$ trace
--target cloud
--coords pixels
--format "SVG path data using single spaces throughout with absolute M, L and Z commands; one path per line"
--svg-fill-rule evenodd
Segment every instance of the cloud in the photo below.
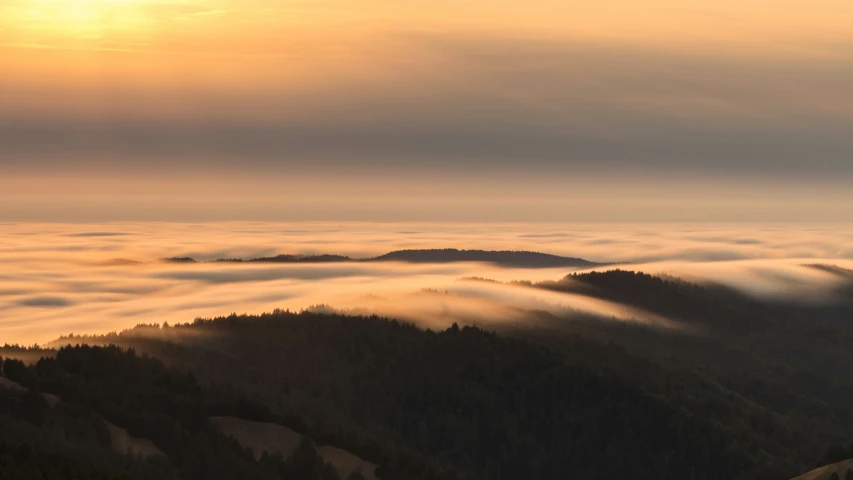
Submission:
M 72 233 L 67 236 L 74 237 L 119 237 L 127 234 L 116 232 L 81 232 L 79 233 Z
M 37 296 L 33 297 L 29 297 L 19 301 L 17 304 L 28 307 L 37 307 L 52 308 L 67 307 L 72 305 L 75 303 L 67 298 L 51 296 Z
M 239 222 L 202 224 L 158 223 L 120 223 L 100 225 L 26 223 L 5 225 L 0 234 L 0 263 L 4 266 L 0 281 L 0 338 L 12 342 L 45 342 L 70 333 L 99 333 L 131 327 L 139 323 L 178 323 L 232 313 L 260 313 L 278 308 L 302 309 L 321 304 L 348 311 L 379 313 L 439 328 L 453 323 L 485 325 L 541 321 L 528 311 L 548 312 L 561 319 L 584 318 L 617 319 L 688 334 L 682 325 L 650 313 L 580 295 L 543 291 L 522 286 L 460 281 L 464 277 L 481 277 L 509 283 L 515 280 L 552 281 L 563 278 L 570 269 L 513 269 L 473 263 L 428 265 L 382 263 L 305 265 L 171 264 L 157 261 L 181 252 L 193 252 L 203 258 L 215 258 L 220 252 L 338 253 L 355 257 L 372 256 L 399 249 L 443 246 L 505 250 L 533 250 L 600 261 L 628 261 L 621 268 L 677 276 L 693 282 L 723 284 L 763 299 L 828 303 L 849 278 L 833 272 L 802 266 L 821 263 L 853 269 L 853 257 L 845 246 L 853 239 L 853 229 L 839 225 L 788 225 L 568 224 L 288 223 Z M 120 236 L 72 237 L 76 232 L 119 232 Z M 136 262 L 107 262 L 116 255 Z M 107 245 L 116 245 L 118 250 L 104 250 Z
M 46 86 L 32 96 L 92 99 L 63 112 L 55 101 L 41 114 L 30 102 L 7 105 L 0 114 L 0 155 L 22 168 L 55 164 L 57 158 L 105 156 L 156 170 L 165 165 L 212 163 L 236 171 L 250 166 L 281 171 L 345 166 L 357 161 L 359 171 L 377 172 L 389 166 L 426 170 L 448 168 L 473 174 L 484 168 L 515 173 L 536 164 L 543 172 L 612 171 L 616 168 L 754 175 L 758 179 L 821 175 L 823 180 L 853 176 L 849 157 L 853 108 L 847 86 L 853 82 L 853 63 L 804 51 L 777 55 L 748 50 L 737 55 L 711 48 L 690 49 L 646 43 L 603 42 L 569 38 L 444 30 L 437 32 L 386 32 L 374 35 L 368 45 L 358 45 L 345 67 L 324 66 L 312 82 L 294 83 L 267 60 L 259 61 L 271 84 L 262 79 L 193 88 L 182 85 L 136 86 L 116 81 L 115 106 L 106 117 L 81 118 L 76 109 L 90 110 L 97 97 L 59 85 Z M 162 99 L 163 109 L 153 108 L 149 97 Z M 43 88 L 30 82 L 21 82 L 23 90 Z M 853 50 L 841 49 L 843 60 L 850 60 Z M 821 169 L 812 168 L 817 150 Z
M 215 284 L 220 284 L 282 280 L 319 280 L 340 278 L 363 277 L 369 278 L 436 274 L 453 275 L 465 271 L 458 267 L 449 266 L 416 266 L 387 264 L 374 266 L 343 264 L 300 266 L 285 266 L 281 267 L 262 265 L 250 267 L 236 266 L 225 263 L 218 266 L 200 265 L 194 269 L 172 270 L 155 273 L 154 277 L 167 279 L 197 281 Z
M 689 219 L 717 221 L 849 221 L 853 165 L 848 156 L 853 147 L 853 107 L 847 86 L 853 84 L 852 49 L 846 46 L 830 56 L 805 49 L 770 54 L 754 47 L 737 53 L 707 45 L 691 49 L 650 42 L 598 41 L 552 35 L 526 35 L 500 30 L 482 32 L 444 29 L 430 32 L 384 30 L 348 47 L 345 59 L 335 58 L 316 39 L 306 40 L 305 51 L 318 53 L 299 67 L 267 58 L 239 60 L 244 71 L 266 71 L 264 78 L 230 76 L 217 69 L 234 63 L 216 59 L 204 60 L 177 85 L 171 68 L 157 81 L 138 83 L 154 75 L 104 75 L 102 87 L 90 87 L 82 80 L 52 84 L 28 78 L 0 78 L 0 88 L 21 93 L 5 99 L 0 112 L 0 158 L 7 173 L 0 180 L 1 219 L 62 221 L 161 220 L 183 221 L 260 220 L 395 220 L 675 221 Z M 708 250 L 705 258 L 738 258 Z M 211 184 L 228 186 L 213 193 Z M 39 74 L 36 79 L 65 77 Z M 149 64 L 148 57 L 130 64 Z

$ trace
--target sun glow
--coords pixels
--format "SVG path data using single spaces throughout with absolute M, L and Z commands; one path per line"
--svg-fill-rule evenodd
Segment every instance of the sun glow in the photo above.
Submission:
M 23 0 L 0 7 L 0 15 L 4 16 L 5 31 L 0 34 L 4 43 L 10 43 L 59 48 L 71 48 L 93 44 L 99 47 L 110 47 L 117 48 L 126 43 L 144 43 L 145 39 L 157 25 L 157 14 L 161 4 L 147 0 Z
M 105 28 L 114 26 L 140 17 L 141 8 L 146 2 L 137 0 L 31 0 L 18 7 L 17 20 L 25 25 L 33 27 L 41 26 L 54 28 L 58 27 L 75 29 L 84 28 Z

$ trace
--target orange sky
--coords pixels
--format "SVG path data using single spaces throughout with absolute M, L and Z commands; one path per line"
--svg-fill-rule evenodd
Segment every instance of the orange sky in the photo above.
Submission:
M 349 35 L 386 30 L 418 30 L 489 29 L 533 33 L 555 37 L 671 43 L 676 36 L 686 40 L 744 44 L 790 42 L 836 43 L 847 40 L 853 21 L 853 7 L 847 2 L 836 0 L 720 0 L 613 0 L 605 2 L 568 2 L 556 0 L 536 0 L 528 2 L 475 0 L 466 1 L 314 0 L 279 1 L 275 0 L 7 0 L 2 7 L 4 23 L 3 43 L 46 47 L 162 51 L 177 53 L 220 53 L 224 51 L 246 54 L 280 53 L 297 43 L 313 38 L 333 44 Z
M 164 168 L 169 170 L 168 182 L 202 190 L 228 179 L 234 192 L 250 190 L 265 202 L 294 201 L 274 186 L 285 182 L 324 182 L 351 193 L 324 198 L 334 212 L 336 198 L 346 198 L 346 207 L 361 199 L 367 209 L 384 182 L 420 192 L 421 211 L 441 202 L 464 203 L 460 211 L 483 212 L 507 190 L 529 199 L 545 190 L 558 201 L 535 204 L 530 211 L 576 205 L 580 186 L 616 219 L 641 196 L 655 218 L 684 218 L 685 204 L 727 220 L 732 214 L 719 197 L 735 198 L 747 218 L 760 217 L 778 204 L 773 220 L 797 210 L 795 217 L 841 219 L 837 203 L 850 199 L 842 187 L 853 180 L 853 36 L 853 3 L 839 0 L 619 0 L 604 2 L 529 1 L 251 0 L 5 0 L 0 6 L 0 180 L 8 218 L 51 213 L 46 199 L 63 191 L 64 200 L 100 202 L 109 197 L 145 209 L 145 201 L 121 196 L 125 192 L 156 197 L 164 188 Z M 639 184 L 642 192 L 620 201 L 612 191 Z M 679 189 L 680 206 L 667 214 L 673 196 L 655 194 Z M 431 196 L 436 183 L 452 192 Z M 222 204 L 241 199 L 225 195 Z

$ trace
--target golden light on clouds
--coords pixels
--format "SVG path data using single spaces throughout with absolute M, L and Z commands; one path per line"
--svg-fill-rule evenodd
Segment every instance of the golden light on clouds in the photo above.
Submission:
M 246 37 L 266 40 L 266 48 L 281 46 L 318 30 L 335 38 L 346 32 L 465 30 L 473 29 L 485 34 L 512 31 L 549 37 L 618 41 L 763 43 L 775 41 L 822 41 L 843 40 L 853 25 L 853 5 L 832 0 L 774 2 L 759 0 L 746 2 L 732 1 L 619 0 L 604 2 L 570 2 L 547 0 L 528 2 L 474 0 L 465 2 L 416 0 L 408 2 L 384 0 L 345 1 L 329 0 L 37 0 L 11 0 L 0 4 L 1 23 L 6 27 L 0 32 L 6 45 L 63 47 L 83 39 L 140 40 L 155 34 L 171 40 L 175 49 L 199 35 L 211 42 L 208 46 L 212 51 Z
M 145 13 L 145 0 L 28 0 L 24 2 L 18 2 L 16 6 L 6 7 L 5 16 L 11 19 L 19 35 L 24 36 L 23 40 L 49 41 L 45 43 L 17 42 L 21 45 L 28 45 L 60 48 L 65 46 L 57 41 L 80 40 L 97 40 L 117 33 L 124 34 L 131 31 L 145 30 L 150 24 L 149 19 Z
M 616 219 L 647 199 L 655 220 L 686 208 L 663 194 L 683 182 L 696 206 L 716 202 L 716 192 L 732 192 L 732 180 L 744 181 L 762 195 L 749 201 L 751 219 L 773 209 L 803 217 L 834 218 L 848 196 L 826 183 L 849 185 L 853 103 L 849 87 L 853 81 L 853 3 L 834 0 L 615 0 L 603 2 L 480 0 L 5 0 L 0 1 L 0 161 L 6 181 L 41 199 L 56 192 L 28 179 L 55 173 L 72 196 L 112 189 L 91 187 L 92 178 L 145 179 L 144 192 L 162 190 L 161 170 L 168 167 L 179 184 L 215 184 L 220 174 L 232 179 L 250 171 L 275 185 L 345 171 L 349 181 L 366 187 L 353 196 L 372 206 L 374 178 L 390 176 L 394 185 L 431 173 L 443 181 L 459 181 L 465 193 L 495 185 L 483 172 L 516 179 L 521 172 L 535 172 L 526 199 L 550 179 L 593 185 Z M 672 182 L 650 193 L 625 199 L 611 193 L 610 185 L 631 184 L 635 172 L 689 179 Z M 424 194 L 417 207 L 436 210 L 425 218 L 466 210 L 473 216 L 507 214 L 462 192 L 467 209 L 438 209 L 443 199 Z M 540 203 L 517 211 L 514 218 L 555 218 L 576 200 L 569 189 L 554 187 L 560 198 L 548 212 Z M 804 206 L 788 186 L 812 178 L 822 207 Z M 764 205 L 761 199 L 783 197 L 791 208 Z M 6 202 L 15 218 L 28 211 L 22 203 Z M 342 200 L 328 204 L 330 212 L 356 207 Z M 237 189 L 258 192 L 258 182 L 247 180 Z M 223 205 L 243 201 L 226 195 Z M 324 199 L 335 196 L 317 188 Z
M 589 2 L 568 2 L 549 0 L 522 2 L 476 0 L 472 1 L 304 0 L 9 0 L 0 4 L 0 49 L 51 49 L 124 52 L 131 56 L 140 52 L 162 55 L 251 56 L 297 57 L 301 60 L 360 56 L 362 62 L 381 63 L 390 55 L 415 59 L 419 51 L 396 51 L 399 36 L 435 35 L 446 36 L 472 35 L 480 38 L 628 44 L 652 44 L 669 51 L 724 51 L 729 55 L 738 55 L 744 49 L 771 54 L 825 55 L 836 44 L 844 43 L 853 26 L 853 4 L 831 0 L 772 2 L 757 0 L 746 2 L 697 0 L 688 2 L 670 0 Z M 3 55 L 27 64 L 27 57 L 41 54 L 7 52 Z M 69 67 L 61 62 L 55 68 Z
M 3 342 L 47 342 L 69 333 L 100 333 L 152 322 L 180 323 L 230 312 L 260 313 L 278 308 L 300 309 L 319 304 L 415 321 L 432 328 L 447 328 L 451 323 L 528 322 L 534 319 L 523 310 L 549 311 L 556 315 L 572 315 L 567 309 L 677 329 L 678 324 L 636 309 L 577 294 L 552 292 L 523 287 L 461 280 L 467 277 L 488 278 L 502 282 L 517 280 L 557 281 L 573 270 L 565 268 L 514 268 L 475 263 L 407 264 L 388 262 L 305 264 L 164 263 L 156 259 L 173 256 L 190 256 L 201 260 L 270 256 L 280 253 L 333 253 L 365 258 L 397 249 L 451 247 L 541 251 L 602 261 L 630 261 L 632 270 L 730 286 L 760 298 L 783 298 L 806 302 L 826 302 L 844 278 L 802 265 L 822 263 L 852 268 L 851 226 L 704 224 L 599 224 L 353 223 L 122 223 L 100 224 L 12 224 L 0 229 L 0 261 L 5 266 L 0 281 L 0 336 Z M 436 297 L 423 289 L 450 293 Z
M 5 27 L 0 34 L 4 46 L 9 48 L 122 51 L 131 52 L 142 50 L 159 51 L 164 54 L 175 49 L 168 47 L 170 37 L 193 36 L 193 17 L 214 16 L 225 12 L 207 6 L 188 3 L 166 3 L 150 0 L 18 0 L 6 5 L 0 5 L 0 14 L 4 19 Z

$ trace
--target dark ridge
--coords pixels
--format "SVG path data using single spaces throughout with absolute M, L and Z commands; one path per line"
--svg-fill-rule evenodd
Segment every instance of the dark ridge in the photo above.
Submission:
M 405 250 L 395 251 L 369 260 L 374 261 L 399 261 L 413 263 L 481 262 L 491 263 L 499 266 L 533 268 L 564 267 L 589 267 L 601 265 L 581 258 L 566 257 L 543 253 L 527 251 L 496 251 L 445 249 L 428 249 L 424 250 Z
M 529 287 L 539 287 L 539 285 L 535 284 L 531 281 L 525 280 L 514 280 L 506 282 L 501 281 L 490 278 L 472 276 L 462 277 L 458 281 L 467 282 L 477 282 L 489 284 L 494 284 L 509 285 Z
M 29 366 L 17 360 L 0 358 L 0 452 L 0 479 L 59 479 L 128 480 L 132 479 L 203 480 L 243 478 L 258 480 L 300 479 L 309 480 L 340 480 L 338 473 L 317 453 L 313 439 L 304 436 L 306 428 L 299 418 L 278 415 L 263 404 L 225 386 L 203 386 L 190 374 L 167 366 L 153 358 L 113 346 L 67 346 Z M 257 461 L 248 450 L 215 427 L 208 418 L 222 416 L 287 426 L 304 437 L 301 443 L 287 458 L 277 454 L 264 455 Z M 134 437 L 150 441 L 164 454 L 147 457 L 114 450 L 107 422 L 121 427 Z M 62 401 L 53 405 L 41 395 L 48 392 Z M 11 383 L 13 388 L 2 388 Z
M 39 361 L 42 357 L 47 356 L 49 357 L 55 355 L 55 351 L 43 349 L 37 345 L 27 346 L 7 344 L 0 346 L 0 359 L 4 358 L 16 358 L 28 364 L 34 364 Z
M 829 443 L 844 441 L 853 429 L 853 413 L 848 409 L 853 395 L 853 376 L 849 367 L 853 362 L 853 306 L 849 303 L 804 304 L 800 305 L 772 300 L 761 300 L 723 286 L 711 284 L 702 285 L 635 272 L 613 270 L 570 275 L 562 281 L 537 283 L 538 287 L 557 291 L 579 293 L 642 309 L 689 326 L 702 333 L 695 335 L 662 335 L 636 328 L 612 328 L 602 325 L 590 332 L 598 338 L 620 345 L 635 353 L 653 356 L 678 368 L 695 369 L 712 381 L 739 395 L 774 411 L 784 419 L 797 442 L 787 449 L 808 453 L 801 457 L 814 459 Z
M 811 264 L 806 266 L 815 269 L 834 274 L 849 279 L 853 279 L 853 270 L 840 267 L 836 265 L 820 264 Z
M 469 479 L 548 479 L 673 478 L 759 480 L 752 472 L 763 467 L 763 460 L 738 444 L 736 435 L 704 417 L 687 412 L 678 398 L 653 394 L 637 381 L 638 375 L 621 375 L 601 367 L 604 362 L 640 366 L 643 359 L 627 356 L 607 345 L 583 341 L 571 352 L 584 351 L 571 360 L 537 345 L 471 327 L 454 326 L 442 331 L 430 331 L 382 318 L 277 311 L 259 316 L 229 316 L 166 328 L 90 338 L 92 343 L 110 343 L 159 358 L 172 367 L 191 373 L 176 378 L 199 378 L 198 385 L 226 385 L 282 417 L 303 419 L 309 434 L 319 442 L 336 445 L 382 467 L 381 479 L 451 479 L 455 476 L 417 474 L 412 467 L 418 458 L 433 459 L 468 473 Z M 150 399 L 159 414 L 161 401 L 171 397 L 144 395 L 134 378 L 116 376 L 136 392 L 116 392 L 128 401 L 108 404 L 122 406 Z M 650 366 L 641 372 L 664 381 L 665 374 Z M 122 362 L 86 362 L 99 370 Z M 171 378 L 163 385 L 170 387 L 177 382 Z M 178 390 L 178 400 L 188 395 Z M 198 407 L 186 411 L 192 416 Z
M 833 288 L 831 298 L 826 302 L 814 304 L 795 305 L 789 306 L 801 315 L 816 323 L 841 329 L 847 332 L 853 332 L 853 270 L 834 265 L 820 264 L 814 264 L 805 266 L 834 275 L 841 281 Z
M 114 258 L 103 262 L 103 265 L 111 266 L 134 265 L 142 263 L 142 262 L 130 259 L 122 258 Z
M 462 277 L 458 280 L 466 282 L 478 282 L 492 284 L 501 284 L 505 283 L 491 278 L 472 276 L 468 276 L 466 277 Z
M 67 235 L 70 237 L 109 237 L 124 236 L 128 234 L 117 232 L 82 232 L 80 233 L 72 233 Z
M 215 262 L 224 263 L 326 263 L 349 262 L 354 260 L 349 257 L 340 255 L 323 254 L 319 255 L 300 255 L 281 254 L 271 257 L 262 257 L 249 259 L 231 258 L 224 258 L 215 260 Z
M 169 257 L 171 258 L 167 258 L 163 259 L 163 261 L 171 263 L 197 263 L 199 262 L 195 259 L 191 257 Z
M 273 257 L 262 257 L 248 260 L 247 262 L 262 263 L 323 263 L 346 262 L 353 261 L 350 257 L 339 255 L 324 254 L 318 255 L 291 255 L 281 254 Z
M 477 262 L 490 263 L 498 266 L 526 268 L 542 268 L 565 267 L 576 268 L 601 266 L 606 264 L 573 257 L 567 257 L 531 251 L 501 251 L 442 249 L 428 249 L 418 250 L 396 250 L 380 256 L 370 258 L 356 259 L 348 256 L 331 254 L 306 255 L 280 254 L 275 256 L 246 259 L 236 258 L 221 258 L 213 261 L 219 263 L 329 263 L 394 261 L 410 263 L 434 263 Z M 162 260 L 173 263 L 197 263 L 198 261 L 190 257 L 173 257 Z

